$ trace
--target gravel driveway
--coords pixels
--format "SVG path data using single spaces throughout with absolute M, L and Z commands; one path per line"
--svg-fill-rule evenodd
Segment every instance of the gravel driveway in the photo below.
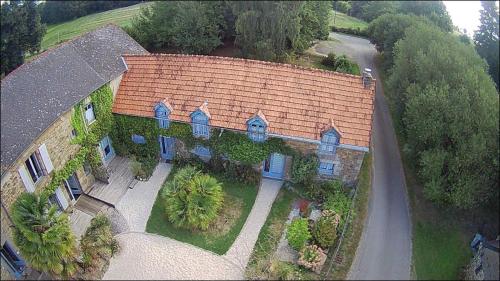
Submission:
M 373 76 L 377 79 L 372 139 L 373 171 L 372 186 L 368 214 L 361 240 L 357 250 L 355 259 L 348 275 L 348 279 L 397 279 L 404 280 L 410 278 L 411 250 L 411 224 L 404 175 L 398 147 L 388 107 L 384 98 L 382 84 L 375 67 L 374 59 L 377 53 L 374 47 L 367 39 L 338 33 L 330 33 L 330 37 L 337 41 L 332 44 L 320 44 L 309 50 L 323 55 L 333 52 L 340 54 L 344 54 L 357 62 L 361 70 L 367 67 L 372 69 Z
M 123 215 L 131 231 L 116 236 L 121 246 L 121 250 L 111 261 L 108 269 L 103 278 L 108 280 L 117 279 L 157 279 L 172 279 L 176 280 L 185 279 L 213 279 L 239 280 L 244 279 L 244 272 L 261 228 L 265 222 L 266 218 L 282 184 L 281 181 L 263 179 L 254 205 L 238 237 L 225 255 L 221 256 L 195 246 L 165 237 L 154 234 L 145 233 L 145 227 L 158 192 L 171 169 L 171 164 L 160 163 L 156 168 L 152 176 L 148 182 L 140 182 L 132 189 L 127 192 L 116 205 L 117 210 Z

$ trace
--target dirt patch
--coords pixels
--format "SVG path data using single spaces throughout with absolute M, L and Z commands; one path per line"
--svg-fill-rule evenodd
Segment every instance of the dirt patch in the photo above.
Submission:
M 212 235 L 216 237 L 226 235 L 231 229 L 242 214 L 243 202 L 242 198 L 237 198 L 226 194 L 224 197 L 224 205 L 219 215 L 209 228 L 207 232 Z

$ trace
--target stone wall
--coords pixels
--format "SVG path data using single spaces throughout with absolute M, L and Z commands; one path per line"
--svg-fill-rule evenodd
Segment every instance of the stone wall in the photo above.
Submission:
M 289 146 L 293 149 L 298 151 L 305 155 L 309 154 L 313 154 L 317 153 L 318 148 L 319 144 L 307 142 L 303 142 L 292 140 L 285 140 L 285 144 Z
M 334 170 L 332 178 L 324 175 L 319 176 L 320 179 L 328 179 L 333 178 L 341 180 L 348 185 L 353 185 L 356 181 L 363 161 L 365 152 L 343 148 L 337 148 L 334 156 L 319 155 L 321 161 L 323 159 L 334 163 Z

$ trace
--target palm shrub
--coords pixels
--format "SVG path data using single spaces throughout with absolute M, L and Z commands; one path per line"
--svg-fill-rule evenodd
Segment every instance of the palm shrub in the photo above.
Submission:
M 15 226 L 13 233 L 14 242 L 19 249 L 21 253 L 31 265 L 34 269 L 53 273 L 57 275 L 70 276 L 74 273 L 75 269 L 74 259 L 76 251 L 75 237 L 70 228 L 68 215 L 64 214 L 58 214 L 55 206 L 50 207 L 47 194 L 39 195 L 32 193 L 23 193 L 17 198 L 12 207 L 12 219 Z
M 321 247 L 326 248 L 332 246 L 335 240 L 337 232 L 337 227 L 340 220 L 340 216 L 334 212 L 330 210 L 324 210 L 321 217 L 316 223 L 313 230 L 313 237 Z
M 91 220 L 90 226 L 86 230 L 80 241 L 80 245 L 82 252 L 85 267 L 91 266 L 97 261 L 99 257 L 106 259 L 106 260 L 112 257 L 118 250 L 119 246 L 117 240 L 113 236 L 109 219 L 104 214 L 99 214 Z
M 312 237 L 308 227 L 308 223 L 307 219 L 303 218 L 299 218 L 292 221 L 288 227 L 286 237 L 290 246 L 295 250 L 300 251 L 306 244 L 308 240 Z
M 211 222 L 215 219 L 222 205 L 223 199 L 223 194 L 221 184 L 214 178 L 206 174 L 202 174 L 201 172 L 190 166 L 186 166 L 177 172 L 173 180 L 168 182 L 163 188 L 162 195 L 165 201 L 165 211 L 168 218 L 176 227 L 185 228 L 193 230 L 197 229 L 206 230 Z

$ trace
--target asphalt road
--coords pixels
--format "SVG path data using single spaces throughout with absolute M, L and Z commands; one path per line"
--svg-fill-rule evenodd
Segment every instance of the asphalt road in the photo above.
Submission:
M 361 70 L 365 68 L 371 68 L 373 77 L 377 80 L 375 102 L 375 109 L 372 136 L 373 173 L 372 184 L 368 213 L 360 243 L 357 250 L 355 258 L 348 275 L 348 279 L 410 279 L 411 249 L 411 224 L 404 175 L 397 143 L 390 114 L 384 97 L 381 83 L 375 66 L 374 58 L 377 53 L 374 47 L 367 39 L 335 33 L 329 35 L 339 42 L 321 42 L 313 48 L 317 53 L 325 55 L 332 51 L 337 54 L 344 54 L 357 62 Z

